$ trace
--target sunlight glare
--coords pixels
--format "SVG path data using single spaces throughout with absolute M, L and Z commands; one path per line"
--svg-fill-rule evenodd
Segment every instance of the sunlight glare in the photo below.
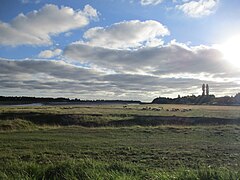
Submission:
M 229 39 L 224 43 L 220 46 L 220 50 L 223 54 L 224 58 L 225 59 L 233 65 L 236 66 L 240 67 L 240 35 L 236 36 L 235 36 Z

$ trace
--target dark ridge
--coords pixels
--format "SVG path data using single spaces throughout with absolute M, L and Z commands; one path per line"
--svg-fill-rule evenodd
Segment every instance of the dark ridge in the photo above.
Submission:
M 22 96 L 16 97 L 18 96 L 13 97 L 9 96 L 0 96 L 0 104 L 3 105 L 10 105 L 27 104 L 40 103 L 44 105 L 56 105 L 61 104 L 84 104 L 88 103 L 101 104 L 107 103 L 126 104 L 140 104 L 141 102 L 142 101 L 126 100 L 83 100 L 75 98 L 76 99 L 62 98 L 64 97 L 54 98 L 36 97 L 28 97 Z
M 63 125 L 61 126 L 77 125 L 87 127 L 92 127 L 115 126 L 117 127 L 122 126 L 133 126 L 137 125 L 142 126 L 147 126 L 170 125 L 200 125 L 240 125 L 240 119 L 226 119 L 222 118 L 202 117 L 189 117 L 167 116 L 140 116 L 134 115 L 127 118 L 123 120 L 123 116 L 114 115 L 115 120 L 104 120 L 109 117 L 99 114 L 55 114 L 33 113 L 1 113 L 0 118 L 2 120 L 8 120 L 21 119 L 29 121 L 35 124 L 42 125 Z
M 109 122 L 109 125 L 116 126 L 132 126 L 136 125 L 145 126 L 150 126 L 169 125 L 181 125 L 185 126 L 196 125 L 240 125 L 240 119 L 227 119 L 221 118 L 201 117 L 186 117 L 168 116 L 134 116 L 134 118 L 129 120 L 125 120 L 113 121 Z

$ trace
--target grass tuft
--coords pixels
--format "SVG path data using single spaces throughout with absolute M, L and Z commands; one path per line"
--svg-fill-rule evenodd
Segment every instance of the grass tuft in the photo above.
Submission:
M 16 119 L 12 120 L 1 120 L 0 123 L 0 131 L 5 131 L 22 130 L 34 130 L 36 129 L 36 125 L 33 123 L 32 122 L 20 119 Z

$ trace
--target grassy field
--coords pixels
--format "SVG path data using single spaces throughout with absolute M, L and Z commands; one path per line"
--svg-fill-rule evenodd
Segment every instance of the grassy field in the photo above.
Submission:
M 160 105 L 152 105 L 144 104 L 142 105 L 127 105 L 125 108 L 124 105 L 92 105 L 86 106 L 88 105 L 76 106 L 51 106 L 25 107 L 17 106 L 13 107 L 9 106 L 0 106 L 0 113 L 14 113 L 18 112 L 23 113 L 32 113 L 57 114 L 74 114 L 97 115 L 112 115 L 110 116 L 119 115 L 142 115 L 149 116 L 147 115 L 164 116 L 171 116 L 176 115 L 174 116 L 193 117 L 210 117 L 229 118 L 227 119 L 236 118 L 240 119 L 240 106 L 222 106 L 188 105 L 174 105 L 170 104 Z M 164 108 L 160 111 L 155 111 L 151 109 L 147 110 L 142 109 L 147 107 L 156 108 Z M 179 111 L 173 112 L 172 109 L 177 109 L 182 110 L 187 109 L 191 109 L 191 111 L 183 112 Z
M 0 122 L 0 179 L 238 179 L 240 175 L 240 127 L 238 123 L 240 116 L 239 112 L 240 107 L 194 106 L 166 105 L 162 106 L 158 105 L 133 105 L 125 107 L 118 105 L 106 105 L 102 106 L 62 106 L 40 107 L 1 107 L 0 111 L 3 118 Z M 162 121 L 160 117 L 179 117 L 208 117 L 203 124 L 189 125 L 177 123 L 177 125 L 167 124 L 161 125 L 157 124 L 149 125 L 149 121 Z M 206 124 L 207 119 L 212 121 L 212 117 L 221 118 L 234 123 L 226 124 Z M 78 122 L 98 122 L 101 126 L 79 126 Z M 143 121 L 142 125 L 137 125 L 129 123 L 122 124 L 123 121 L 131 122 L 136 120 Z M 61 124 L 62 122 L 69 121 L 68 117 L 73 118 L 70 126 Z M 44 117 L 54 118 L 53 123 L 48 123 Z M 107 122 L 120 122 L 121 124 L 108 126 Z M 160 107 L 164 107 L 162 111 L 151 110 Z M 171 111 L 173 107 L 180 110 L 176 112 Z M 181 112 L 182 109 L 191 109 L 191 111 Z M 146 106 L 151 108 L 143 111 Z

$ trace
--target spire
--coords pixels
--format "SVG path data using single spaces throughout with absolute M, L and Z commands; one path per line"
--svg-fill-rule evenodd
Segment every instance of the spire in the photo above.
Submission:
M 206 84 L 206 95 L 209 96 L 209 86 L 210 85 Z

